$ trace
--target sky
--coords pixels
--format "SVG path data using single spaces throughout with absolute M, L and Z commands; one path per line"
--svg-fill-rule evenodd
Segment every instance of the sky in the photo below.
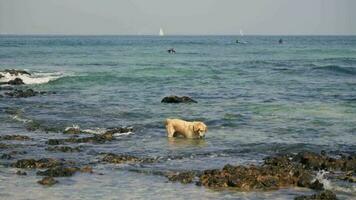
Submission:
M 356 0 L 0 0 L 0 34 L 54 34 L 87 35 L 157 35 L 161 26 L 167 35 L 231 35 L 238 34 L 242 29 L 245 35 L 251 34 L 256 35 L 356 35 Z

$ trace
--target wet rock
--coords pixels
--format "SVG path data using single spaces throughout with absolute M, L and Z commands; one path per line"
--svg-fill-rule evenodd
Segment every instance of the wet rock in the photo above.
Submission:
M 81 168 L 80 171 L 80 172 L 85 173 L 93 173 L 93 170 L 91 166 L 85 166 Z
M 13 158 L 10 154 L 5 154 L 5 153 L 1 155 L 0 159 L 9 160 Z
M 13 80 L 11 80 L 7 82 L 7 84 L 12 85 L 23 85 L 24 83 L 22 79 L 20 78 L 16 78 Z
M 324 191 L 323 191 L 317 194 L 314 194 L 310 196 L 306 196 L 304 195 L 296 197 L 294 200 L 337 200 L 337 198 L 335 194 L 332 191 L 326 190 Z
M 133 132 L 133 128 L 131 127 L 121 127 L 117 128 L 109 128 L 105 133 L 105 134 L 112 135 L 119 133 L 124 133 Z
M 18 175 L 23 176 L 27 175 L 27 173 L 23 171 L 18 170 L 16 173 Z
M 341 176 L 337 177 L 338 179 L 352 183 L 356 183 L 356 176 L 354 176 L 354 172 L 350 171 Z
M 180 97 L 178 96 L 167 96 L 169 97 L 164 97 L 161 101 L 161 103 L 196 103 L 198 102 L 189 97 L 185 96 Z
M 50 132 L 54 132 L 59 133 L 57 132 L 62 132 L 62 129 L 55 126 L 47 125 L 43 122 L 35 120 L 32 120 L 27 123 L 26 124 L 26 130 L 31 131 L 35 131 L 39 130 L 43 131 L 47 133 Z
M 68 143 L 104 143 L 108 141 L 111 141 L 115 139 L 113 135 L 113 133 L 103 133 L 105 134 L 100 134 L 92 136 L 93 137 L 86 137 L 78 138 L 74 137 L 65 139 L 49 139 L 47 143 L 47 144 L 52 145 L 58 145 Z
M 5 149 L 9 148 L 9 145 L 1 143 L 0 144 L 0 149 Z
M 70 167 L 56 166 L 58 167 L 53 167 L 48 169 L 44 171 L 39 171 L 38 170 L 37 175 L 43 176 L 56 177 L 68 177 L 73 176 L 76 172 L 80 170 L 79 168 L 74 167 Z
M 0 136 L 0 140 L 19 140 L 21 141 L 26 140 L 30 140 L 30 137 L 22 135 L 3 135 L 5 136 Z
M 4 73 L 8 73 L 12 75 L 18 76 L 19 75 L 31 75 L 30 73 L 24 70 L 9 69 L 4 69 L 6 70 L 0 72 Z
M 169 180 L 173 182 L 180 182 L 184 184 L 192 183 L 195 177 L 195 173 L 193 172 L 183 172 L 175 174 L 167 175 L 168 180 Z
M 45 158 L 37 160 L 33 159 L 25 159 L 19 160 L 14 163 L 11 165 L 12 167 L 21 168 L 48 168 L 62 165 L 63 163 L 58 160 L 50 158 Z
M 64 146 L 57 146 L 53 147 L 49 147 L 45 149 L 49 151 L 64 152 L 79 152 L 81 151 L 80 147 L 76 147 Z
M 22 90 L 18 89 L 13 90 L 15 91 L 9 92 L 5 92 L 5 96 L 6 95 L 10 97 L 17 98 L 26 98 L 35 96 L 39 94 L 40 93 L 31 89 Z
M 352 170 L 356 171 L 356 156 L 353 156 L 343 157 L 339 159 L 334 158 L 326 156 L 325 153 L 323 155 L 311 152 L 301 152 L 293 158 L 293 160 L 302 164 L 305 168 L 313 170 L 338 170 L 347 171 Z
M 42 185 L 51 186 L 59 182 L 52 177 L 45 177 L 41 180 L 37 182 Z
M 114 163 L 118 164 L 127 163 L 142 162 L 142 160 L 137 157 L 128 155 L 120 155 L 109 153 L 102 159 L 105 162 Z

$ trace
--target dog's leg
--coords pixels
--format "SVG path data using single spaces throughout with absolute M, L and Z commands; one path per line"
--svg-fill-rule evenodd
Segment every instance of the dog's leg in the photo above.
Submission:
M 174 137 L 174 133 L 175 131 L 173 126 L 171 125 L 166 125 L 167 135 L 170 139 L 171 138 Z

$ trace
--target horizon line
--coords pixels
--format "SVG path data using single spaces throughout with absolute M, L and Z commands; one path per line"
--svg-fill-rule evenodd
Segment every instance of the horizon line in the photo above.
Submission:
M 356 36 L 356 34 L 244 34 L 244 36 L 242 36 L 238 33 L 234 34 L 170 34 L 162 36 L 161 36 L 154 34 L 102 34 L 76 34 L 56 33 L 0 33 L 0 36 L 143 36 L 156 37 L 166 37 L 187 36 L 198 36 L 196 37 L 203 36 L 239 36 L 243 37 L 248 36 Z

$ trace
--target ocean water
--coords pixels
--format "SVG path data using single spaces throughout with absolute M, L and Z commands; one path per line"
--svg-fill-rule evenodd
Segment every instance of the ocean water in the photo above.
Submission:
M 19 144 L 16 150 L 28 153 L 16 155 L 15 159 L 52 157 L 75 161 L 81 163 L 93 163 L 95 174 L 80 174 L 67 178 L 59 178 L 60 183 L 50 188 L 44 187 L 35 182 L 40 179 L 34 170 L 28 170 L 28 176 L 15 176 L 16 170 L 5 166 L 15 160 L 0 160 L 0 195 L 2 199 L 191 199 L 292 199 L 299 194 L 308 194 L 314 192 L 300 188 L 292 188 L 269 192 L 252 192 L 246 193 L 228 190 L 212 190 L 201 187 L 168 182 L 165 177 L 154 175 L 155 171 L 178 171 L 220 168 L 227 164 L 260 164 L 264 157 L 281 153 L 297 153 L 304 150 L 319 152 L 323 150 L 334 156 L 340 153 L 354 153 L 356 149 L 356 36 L 252 36 L 170 36 L 164 37 L 142 36 L 4 36 L 0 38 L 0 69 L 20 69 L 30 71 L 36 77 L 24 79 L 27 87 L 40 91 L 48 91 L 57 93 L 26 98 L 0 98 L 0 135 L 13 134 L 27 135 L 34 139 L 30 141 L 6 141 L 12 144 Z M 131 134 L 119 136 L 117 140 L 103 144 L 80 144 L 85 151 L 77 153 L 58 153 L 46 151 L 46 141 L 50 138 L 61 138 L 68 137 L 57 131 L 77 124 L 83 129 L 97 130 L 110 127 L 131 126 L 135 129 Z M 167 139 L 163 122 L 167 117 L 204 121 L 210 129 L 204 140 Z M 97 163 L 102 152 L 122 153 L 143 157 L 167 158 L 162 162 L 150 164 L 124 165 L 112 165 Z M 330 182 L 330 187 L 340 198 L 351 199 L 356 193 L 356 185 Z M 161 99 L 169 95 L 185 95 L 197 100 L 198 104 L 160 104 Z M 47 132 L 40 129 L 33 132 L 27 131 L 25 127 L 29 121 L 36 121 L 43 127 L 50 127 L 52 131 Z M 176 48 L 177 54 L 169 54 L 165 51 L 170 48 Z M 235 39 L 244 40 L 247 44 L 236 44 Z M 285 41 L 282 45 L 278 44 L 279 37 Z M 16 113 L 4 112 L 10 109 Z M 9 150 L 0 149 L 4 154 Z

